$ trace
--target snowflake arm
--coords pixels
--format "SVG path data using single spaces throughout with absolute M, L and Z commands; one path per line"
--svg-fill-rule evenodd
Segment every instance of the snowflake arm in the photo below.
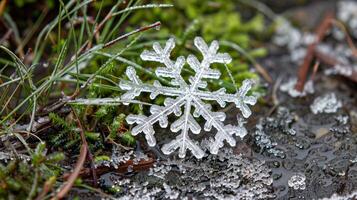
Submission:
M 179 156 L 180 158 L 184 158 L 186 154 L 187 149 L 191 150 L 192 154 L 196 156 L 197 158 L 201 158 L 205 155 L 204 154 L 203 150 L 189 138 L 188 134 L 190 129 L 194 134 L 198 134 L 201 132 L 201 128 L 194 118 L 191 114 L 191 106 L 192 102 L 191 97 L 188 97 L 187 102 L 186 100 L 184 115 L 182 116 L 172 124 L 170 128 L 172 132 L 177 132 L 181 129 L 181 133 L 173 140 L 169 143 L 163 145 L 162 150 L 164 154 L 170 154 L 176 150 L 178 147 L 179 149 Z
M 179 57 L 176 62 L 174 62 L 170 59 L 170 55 L 172 51 L 175 46 L 174 38 L 170 38 L 166 43 L 166 44 L 163 50 L 158 42 L 154 42 L 153 47 L 154 51 L 152 51 L 144 50 L 142 54 L 140 55 L 142 59 L 142 60 L 149 61 L 153 61 L 161 63 L 165 65 L 165 67 L 160 67 L 156 69 L 156 75 L 162 77 L 172 78 L 174 79 L 170 82 L 174 85 L 183 87 L 187 87 L 187 85 L 183 78 L 180 76 L 182 68 L 185 63 L 185 58 L 182 56 Z
M 166 128 L 168 124 L 167 116 L 171 114 L 171 113 L 175 113 L 176 116 L 181 115 L 181 109 L 180 107 L 185 103 L 186 97 L 187 96 L 179 98 L 177 99 L 179 100 L 169 98 L 165 99 L 164 106 L 160 106 L 154 105 L 150 107 L 151 116 L 147 117 L 144 115 L 133 115 L 131 114 L 127 116 L 126 121 L 130 124 L 134 124 L 134 123 L 138 124 L 132 129 L 132 135 L 136 135 L 142 132 L 145 134 L 145 138 L 146 138 L 149 145 L 150 146 L 155 146 L 156 144 L 156 140 L 154 136 L 155 130 L 154 132 L 153 124 L 154 124 L 158 121 L 160 122 L 159 123 L 162 128 Z
M 247 92 L 251 89 L 253 82 L 254 81 L 248 80 L 244 80 L 241 87 L 237 93 L 235 94 L 227 94 L 225 88 L 222 88 L 218 90 L 213 92 L 207 91 L 202 91 L 200 90 L 196 91 L 196 95 L 202 99 L 207 100 L 213 100 L 217 102 L 221 107 L 225 107 L 225 106 L 227 102 L 231 103 L 235 103 L 236 107 L 240 109 L 244 117 L 247 118 L 251 115 L 251 111 L 248 106 L 247 104 L 252 105 L 256 104 L 257 98 L 258 97 L 252 96 L 247 96 Z
M 126 93 L 122 95 L 122 99 L 129 100 L 133 99 L 138 96 L 143 92 L 147 92 L 150 93 L 150 97 L 151 99 L 155 99 L 157 95 L 161 94 L 165 94 L 167 96 L 179 96 L 184 94 L 184 91 L 178 89 L 178 88 L 162 86 L 159 81 L 155 81 L 153 85 L 147 84 L 142 83 L 142 82 L 136 74 L 135 69 L 132 67 L 128 67 L 126 71 L 126 74 L 130 81 L 126 80 L 121 80 L 119 86 L 122 90 L 126 90 L 127 92 Z
M 195 76 L 190 78 L 191 88 L 192 92 L 199 88 L 205 88 L 208 82 L 202 81 L 203 78 L 212 79 L 218 79 L 221 74 L 218 70 L 211 69 L 209 68 L 212 63 L 224 63 L 226 64 L 231 62 L 231 57 L 226 53 L 217 53 L 219 46 L 217 41 L 213 41 L 209 47 L 207 45 L 201 37 L 197 37 L 193 40 L 195 45 L 203 55 L 203 59 L 200 64 L 197 58 L 193 55 L 188 55 L 187 61 L 191 68 L 196 72 Z
M 194 98 L 194 102 L 196 109 L 194 115 L 198 116 L 202 116 L 206 121 L 205 125 L 204 127 L 205 131 L 210 131 L 213 126 L 217 131 L 214 142 L 211 144 L 210 148 L 210 152 L 213 154 L 217 154 L 219 149 L 223 146 L 223 143 L 225 139 L 231 146 L 235 146 L 236 142 L 234 138 L 231 136 L 234 134 L 243 138 L 247 133 L 246 129 L 243 126 L 242 122 L 240 122 L 238 126 L 226 125 L 225 125 L 221 122 L 224 121 L 226 116 L 223 112 L 213 112 L 208 109 L 210 106 L 206 104 L 205 104 L 200 100 L 198 98 Z

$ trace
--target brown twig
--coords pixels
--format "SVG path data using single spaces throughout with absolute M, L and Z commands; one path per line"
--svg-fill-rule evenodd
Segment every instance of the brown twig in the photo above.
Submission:
M 7 31 L 0 40 L 0 44 L 3 44 L 4 41 L 8 40 L 13 32 L 13 30 L 12 29 L 8 29 Z
M 313 72 L 310 79 L 312 80 L 310 81 L 314 81 L 315 77 L 319 67 L 320 63 L 321 62 L 317 61 L 314 66 L 313 68 Z
M 258 72 L 259 73 L 260 73 L 267 82 L 271 84 L 273 83 L 273 81 L 270 75 L 259 63 L 255 63 L 254 66 Z
M 89 151 L 87 142 L 85 138 L 85 133 L 82 125 L 75 111 L 73 111 L 74 115 L 76 119 L 77 124 L 80 129 L 80 135 L 82 143 L 80 151 L 80 154 L 77 160 L 75 167 L 73 171 L 69 176 L 66 182 L 67 183 L 64 183 L 60 190 L 55 196 L 52 200 L 64 198 L 73 186 L 75 181 L 79 176 L 81 170 L 84 164 L 87 157 L 88 151 Z
M 82 144 L 80 151 L 80 154 L 77 160 L 75 167 L 73 171 L 69 176 L 66 182 L 67 183 L 64 183 L 60 190 L 55 196 L 52 200 L 55 200 L 64 198 L 73 186 L 75 181 L 79 176 L 81 170 L 83 166 L 87 156 L 88 148 L 87 146 Z
M 318 59 L 322 62 L 326 64 L 331 66 L 335 66 L 339 64 L 342 66 L 342 63 L 341 63 L 336 59 L 319 51 L 315 51 L 315 55 L 317 59 Z M 352 73 L 350 75 L 346 76 L 344 76 L 352 81 L 357 82 L 357 72 L 356 70 L 352 70 Z
M 346 40 L 352 52 L 352 54 L 353 56 L 357 57 L 357 49 L 353 42 L 353 41 L 351 37 L 343 23 L 337 20 L 333 19 L 332 18 L 331 23 L 332 23 L 344 32 L 345 36 L 346 36 Z
M 55 177 L 51 177 L 50 179 L 46 181 L 41 192 L 36 198 L 36 200 L 40 200 L 44 199 L 47 193 L 52 190 L 55 183 L 56 179 Z
M 321 23 L 316 30 L 315 34 L 316 38 L 314 42 L 309 45 L 307 49 L 303 64 L 299 67 L 298 76 L 298 80 L 295 86 L 295 89 L 301 92 L 303 90 L 305 83 L 307 79 L 308 72 L 312 61 L 314 57 L 314 54 L 316 46 L 324 39 L 326 33 L 330 28 L 332 24 L 331 21 L 333 20 L 334 16 L 333 12 L 328 12 L 325 16 L 323 21 Z
M 133 160 L 129 160 L 121 165 L 117 168 L 104 166 L 100 166 L 95 169 L 96 173 L 99 175 L 105 174 L 105 173 L 114 171 L 118 173 L 124 173 L 128 172 L 128 167 L 132 166 L 132 167 L 133 172 L 136 172 L 146 170 L 152 167 L 155 161 L 153 158 L 149 158 L 148 160 L 141 160 L 137 163 L 135 164 Z M 85 168 L 81 170 L 79 176 L 83 178 L 89 178 L 91 175 L 91 169 L 89 168 Z M 72 174 L 64 174 L 63 177 L 65 180 L 70 178 L 70 175 Z

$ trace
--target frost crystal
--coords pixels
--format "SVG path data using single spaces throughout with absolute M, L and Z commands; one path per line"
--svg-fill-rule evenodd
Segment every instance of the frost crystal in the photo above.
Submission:
M 271 171 L 264 162 L 255 159 L 243 157 L 242 155 L 236 155 L 230 148 L 224 148 L 216 155 L 208 155 L 204 161 L 194 159 L 190 156 L 184 159 L 174 160 L 158 161 L 153 168 L 150 168 L 149 174 L 138 174 L 133 177 L 123 179 L 119 178 L 111 177 L 107 179 L 113 180 L 113 185 L 123 189 L 117 194 L 120 199 L 225 199 L 229 200 L 238 199 L 246 200 L 265 199 L 273 199 L 272 189 L 273 179 L 271 176 Z
M 286 83 L 284 83 L 280 86 L 280 90 L 284 92 L 286 92 L 292 97 L 302 97 L 308 95 L 306 94 L 310 94 L 314 93 L 314 89 L 313 82 L 310 80 L 308 80 L 304 86 L 304 88 L 302 92 L 299 92 L 299 91 L 295 89 L 296 81 L 297 83 L 297 79 L 296 77 L 292 77 L 294 78 L 290 78 Z
M 247 104 L 252 105 L 256 104 L 256 97 L 252 96 L 247 96 L 247 92 L 251 89 L 253 82 L 249 80 L 243 81 L 242 87 L 234 94 L 228 94 L 224 88 L 212 92 L 207 90 L 207 83 L 204 79 L 219 79 L 221 74 L 218 70 L 212 69 L 209 66 L 214 63 L 219 63 L 226 64 L 231 62 L 231 57 L 226 53 L 217 53 L 219 46 L 217 41 L 213 41 L 209 47 L 200 36 L 194 39 L 194 44 L 203 55 L 201 62 L 193 55 L 187 56 L 187 64 L 194 70 L 195 75 L 190 77 L 188 83 L 181 77 L 181 71 L 186 61 L 183 56 L 178 57 L 176 61 L 170 59 L 170 54 L 175 45 L 173 37 L 167 41 L 164 49 L 157 43 L 153 44 L 153 51 L 145 51 L 141 54 L 141 58 L 146 61 L 153 61 L 164 64 L 165 67 L 159 67 L 155 70 L 157 76 L 171 79 L 171 86 L 163 86 L 157 80 L 152 85 L 143 83 L 136 74 L 136 72 L 133 67 L 128 67 L 126 71 L 129 80 L 124 80 L 120 82 L 120 88 L 127 91 L 122 97 L 123 100 L 131 100 L 138 96 L 143 92 L 150 93 L 150 98 L 154 99 L 159 95 L 167 96 L 163 106 L 155 105 L 150 106 L 150 116 L 140 115 L 128 115 L 126 119 L 129 124 L 137 124 L 132 130 L 133 136 L 143 132 L 147 141 L 150 146 L 156 146 L 155 131 L 153 126 L 157 121 L 161 127 L 166 128 L 168 125 L 168 116 L 173 113 L 179 118 L 170 125 L 171 132 L 181 132 L 175 139 L 161 147 L 164 154 L 170 154 L 179 149 L 179 157 L 184 158 L 188 148 L 196 158 L 203 158 L 204 152 L 198 144 L 189 137 L 190 130 L 194 134 L 200 134 L 201 128 L 195 118 L 201 117 L 205 119 L 204 130 L 209 131 L 214 127 L 217 131 L 214 139 L 210 145 L 210 153 L 217 154 L 218 150 L 224 145 L 223 142 L 227 141 L 231 146 L 235 146 L 236 142 L 233 135 L 239 136 L 242 138 L 248 133 L 241 123 L 236 126 L 222 124 L 226 116 L 224 112 L 217 112 L 211 111 L 212 106 L 204 101 L 216 101 L 222 108 L 228 103 L 235 103 L 246 119 L 252 114 Z
M 320 113 L 333 113 L 337 111 L 342 105 L 341 101 L 337 100 L 335 93 L 329 93 L 323 96 L 317 97 L 311 105 L 310 107 L 311 111 L 315 114 Z
M 306 185 L 305 181 L 306 179 L 305 175 L 301 173 L 298 173 L 294 175 L 289 179 L 288 184 L 288 186 L 294 189 L 295 190 L 304 190 L 306 189 Z
M 348 25 L 348 26 L 351 30 L 354 37 L 357 37 L 357 3 L 354 1 L 341 1 L 337 3 L 339 4 L 338 5 L 337 18 Z
M 266 150 L 269 154 L 273 154 L 274 156 L 284 158 L 285 156 L 284 152 L 281 150 L 276 148 L 277 144 L 276 142 L 272 142 L 272 141 L 268 135 L 263 131 L 263 127 L 261 123 L 260 121 L 260 123 L 256 125 L 256 130 L 254 135 L 255 139 L 255 144 L 256 142 L 257 146 L 263 150 Z

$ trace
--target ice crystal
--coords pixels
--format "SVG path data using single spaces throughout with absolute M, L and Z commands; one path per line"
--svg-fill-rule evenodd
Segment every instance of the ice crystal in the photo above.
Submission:
M 317 52 L 322 53 L 327 57 L 332 57 L 338 62 L 324 72 L 328 75 L 340 75 L 348 77 L 353 77 L 353 73 L 357 72 L 356 58 L 353 55 L 353 49 L 342 40 L 346 40 L 346 33 L 339 27 L 332 27 L 332 37 L 337 40 L 337 46 L 327 42 L 319 42 L 316 49 Z M 304 60 L 307 51 L 307 47 L 316 41 L 316 35 L 312 33 L 298 30 L 298 29 L 292 26 L 290 22 L 283 18 L 279 17 L 278 20 L 280 23 L 275 32 L 273 39 L 273 43 L 277 45 L 286 47 L 289 51 L 291 61 L 296 64 L 300 65 Z M 357 39 L 357 5 L 356 1 L 351 1 L 347 0 L 345 1 L 339 1 L 336 15 L 339 20 L 345 24 L 351 34 Z M 291 96 L 295 97 L 299 96 L 303 96 L 306 94 L 300 94 L 293 88 L 289 87 L 287 90 Z M 286 84 L 289 85 L 291 81 Z
M 286 46 L 290 52 L 290 56 L 292 61 L 294 62 L 298 62 L 298 63 L 302 61 L 306 54 L 306 46 L 316 41 L 316 39 L 315 35 L 306 32 L 302 32 L 292 26 L 290 22 L 285 19 L 281 18 L 279 18 L 280 22 L 281 22 L 278 27 L 277 26 L 276 32 L 273 38 L 273 43 L 279 46 Z
M 256 125 L 256 130 L 254 136 L 256 145 L 262 150 L 264 150 L 270 154 L 275 155 L 273 156 L 284 158 L 285 156 L 284 152 L 281 150 L 276 148 L 277 144 L 276 142 L 272 142 L 271 138 L 264 132 L 263 127 L 261 123 L 260 123 Z
M 295 174 L 290 178 L 288 182 L 288 186 L 294 189 L 295 190 L 304 190 L 306 189 L 306 185 L 305 181 L 306 179 L 305 175 L 301 173 L 296 173 L 298 174 Z
M 310 106 L 311 111 L 315 114 L 320 113 L 333 113 L 337 111 L 342 105 L 341 101 L 339 101 L 336 97 L 335 93 L 329 93 L 323 96 L 317 97 L 314 101 Z
M 348 194 L 344 196 L 342 196 L 336 193 L 331 196 L 331 197 L 322 198 L 319 200 L 352 200 L 356 198 L 357 196 L 357 191 L 355 191 L 350 194 Z
M 337 18 L 348 25 L 348 26 L 352 32 L 353 36 L 357 38 L 357 3 L 354 1 L 341 1 L 337 3 L 339 4 L 338 5 Z
M 122 97 L 123 101 L 132 100 L 144 92 L 150 93 L 150 98 L 154 99 L 159 95 L 163 95 L 167 97 L 164 102 L 164 106 L 154 105 L 150 106 L 150 116 L 129 114 L 126 119 L 129 124 L 136 124 L 131 131 L 133 135 L 144 133 L 149 146 L 156 146 L 156 142 L 154 125 L 157 121 L 162 128 L 168 127 L 168 116 L 173 113 L 179 118 L 170 125 L 170 130 L 175 133 L 181 132 L 176 138 L 170 142 L 165 144 L 161 148 L 164 154 L 170 154 L 179 149 L 179 157 L 184 158 L 188 148 L 196 158 L 203 158 L 204 152 L 197 142 L 193 141 L 189 136 L 190 131 L 194 134 L 201 134 L 201 127 L 198 123 L 195 118 L 201 117 L 205 119 L 204 130 L 209 132 L 214 126 L 217 132 L 210 146 L 210 153 L 217 154 L 218 150 L 224 145 L 223 141 L 227 141 L 229 145 L 235 146 L 236 142 L 233 135 L 243 138 L 247 132 L 241 123 L 236 126 L 223 124 L 226 116 L 225 113 L 212 111 L 212 106 L 204 101 L 216 101 L 222 108 L 228 103 L 235 103 L 237 108 L 241 110 L 243 117 L 247 118 L 252 114 L 247 104 L 252 105 L 256 104 L 256 97 L 252 96 L 247 96 L 247 92 L 251 89 L 253 82 L 250 80 L 243 81 L 242 86 L 235 94 L 228 94 L 224 88 L 212 92 L 207 90 L 207 83 L 204 79 L 219 79 L 221 74 L 220 71 L 210 68 L 211 64 L 216 63 L 227 64 L 232 60 L 228 53 L 217 53 L 219 46 L 217 41 L 213 41 L 209 47 L 200 36 L 194 39 L 194 44 L 204 57 L 200 62 L 194 54 L 187 57 L 187 64 L 194 70 L 195 75 L 190 77 L 187 83 L 181 75 L 181 71 L 186 61 L 183 56 L 178 57 L 176 61 L 170 59 L 170 55 L 175 45 L 173 37 L 167 41 L 164 49 L 157 43 L 153 44 L 153 51 L 146 50 L 141 54 L 141 58 L 146 61 L 154 61 L 165 65 L 156 69 L 156 75 L 163 78 L 171 78 L 171 86 L 162 86 L 159 81 L 155 81 L 152 85 L 144 83 L 140 80 L 133 67 L 127 67 L 126 74 L 129 80 L 123 80 L 119 83 L 120 88 L 127 91 Z
M 304 88 L 302 92 L 299 91 L 295 89 L 296 81 L 297 83 L 297 78 L 295 77 L 293 78 L 291 78 L 286 82 L 281 85 L 280 88 L 281 91 L 286 92 L 292 97 L 300 97 L 308 95 L 306 94 L 310 94 L 314 93 L 314 89 L 313 82 L 310 80 L 308 80 L 304 86 Z
M 273 181 L 270 170 L 263 161 L 243 157 L 242 155 L 237 155 L 230 149 L 224 148 L 216 155 L 210 155 L 203 161 L 190 158 L 175 160 L 170 160 L 157 162 L 153 168 L 151 168 L 148 175 L 141 174 L 140 177 L 115 180 L 117 178 L 111 178 L 115 187 L 121 187 L 124 189 L 118 194 L 120 199 L 245 199 L 249 200 L 258 199 L 272 199 L 272 185 Z

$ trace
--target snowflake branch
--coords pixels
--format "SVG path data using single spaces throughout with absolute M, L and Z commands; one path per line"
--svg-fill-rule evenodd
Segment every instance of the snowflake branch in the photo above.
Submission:
M 172 51 L 175 46 L 174 38 L 170 38 L 166 43 L 164 49 L 162 49 L 159 43 L 155 42 L 153 46 L 154 51 L 150 51 L 144 50 L 142 54 L 140 55 L 142 59 L 142 60 L 159 62 L 165 65 L 165 68 L 161 67 L 160 67 L 156 69 L 156 73 L 158 76 L 165 77 L 173 78 L 172 84 L 174 85 L 178 85 L 186 89 L 187 85 L 187 84 L 181 76 L 181 70 L 183 66 L 185 63 L 185 57 L 181 56 L 177 58 L 176 62 L 173 62 L 170 58 L 171 51 Z
M 195 91 L 197 88 L 204 87 L 208 84 L 200 79 L 204 78 L 213 79 L 211 78 L 216 79 L 220 77 L 220 72 L 216 70 L 209 69 L 211 63 L 230 63 L 232 59 L 231 58 L 228 53 L 217 53 L 217 51 L 219 47 L 219 45 L 217 41 L 212 41 L 211 45 L 208 47 L 207 45 L 201 37 L 197 37 L 193 40 L 195 45 L 203 55 L 203 59 L 201 63 L 199 63 L 199 62 L 195 56 L 191 55 L 188 56 L 187 61 L 188 63 L 191 67 L 196 72 L 195 76 L 191 79 L 191 91 Z
M 153 85 L 147 84 L 142 83 L 142 82 L 136 74 L 136 70 L 132 67 L 128 67 L 126 71 L 126 75 L 127 75 L 130 81 L 125 80 L 121 80 L 120 84 L 119 82 L 119 87 L 123 90 L 124 90 L 128 91 L 126 93 L 122 95 L 122 99 L 133 99 L 137 96 L 139 96 L 142 92 L 146 92 L 150 93 L 150 98 L 152 99 L 156 98 L 156 96 L 160 94 L 164 94 L 168 96 L 181 96 L 185 93 L 183 90 L 179 90 L 179 88 L 162 86 L 159 81 L 155 81 Z
M 177 100 L 173 101 L 168 98 L 170 100 L 165 100 L 165 106 L 155 106 L 155 105 L 150 108 L 151 115 L 147 117 L 144 115 L 133 115 L 131 114 L 127 116 L 126 121 L 130 124 L 135 124 L 133 123 L 139 124 L 133 128 L 132 131 L 132 135 L 137 135 L 142 132 L 144 132 L 145 136 L 146 139 L 150 147 L 151 146 L 155 146 L 156 144 L 156 140 L 154 136 L 155 132 L 153 128 L 153 124 L 154 124 L 158 121 L 160 122 L 160 126 L 164 128 L 167 127 L 167 116 L 174 112 L 175 112 L 176 115 L 180 114 L 179 112 L 180 108 L 185 102 L 187 96 L 183 96 Z
M 205 104 L 200 100 L 197 98 L 193 98 L 193 100 L 196 106 L 199 110 L 199 115 L 200 115 L 206 120 L 206 124 L 209 123 L 208 127 L 206 131 L 210 130 L 212 126 L 216 129 L 217 129 L 217 134 L 215 135 L 215 139 L 214 143 L 210 147 L 210 151 L 213 155 L 218 153 L 218 149 L 223 146 L 223 141 L 226 140 L 231 146 L 235 146 L 236 142 L 234 138 L 233 139 L 232 134 L 237 133 L 235 134 L 240 134 L 242 130 L 238 129 L 235 130 L 236 127 L 229 125 L 225 126 L 221 121 L 223 121 L 225 117 L 221 117 L 217 119 L 217 113 L 212 112 L 206 108 Z
M 195 96 L 199 97 L 201 99 L 206 100 L 210 100 L 215 101 L 220 104 L 221 107 L 223 107 L 228 103 L 235 103 L 236 107 L 240 109 L 244 117 L 247 118 L 251 115 L 251 111 L 248 106 L 247 104 L 252 105 L 256 104 L 257 98 L 258 97 L 252 96 L 247 96 L 247 92 L 251 89 L 253 82 L 250 80 L 244 80 L 242 85 L 238 92 L 235 94 L 227 94 L 225 88 L 222 88 L 216 91 L 212 92 L 208 91 L 196 90 L 195 92 Z
M 197 134 L 201 132 L 201 128 L 200 126 L 196 121 L 191 114 L 192 99 L 190 97 L 186 99 L 186 101 L 184 115 L 174 122 L 171 126 L 171 131 L 176 132 L 180 130 L 182 130 L 180 135 L 177 136 L 175 140 L 174 140 L 169 143 L 163 145 L 162 150 L 164 154 L 170 154 L 176 150 L 178 147 L 179 149 L 179 156 L 180 158 L 184 158 L 186 154 L 186 149 L 190 149 L 193 155 L 197 158 L 201 158 L 205 155 L 201 148 L 190 139 L 188 135 L 190 129 L 194 134 Z

